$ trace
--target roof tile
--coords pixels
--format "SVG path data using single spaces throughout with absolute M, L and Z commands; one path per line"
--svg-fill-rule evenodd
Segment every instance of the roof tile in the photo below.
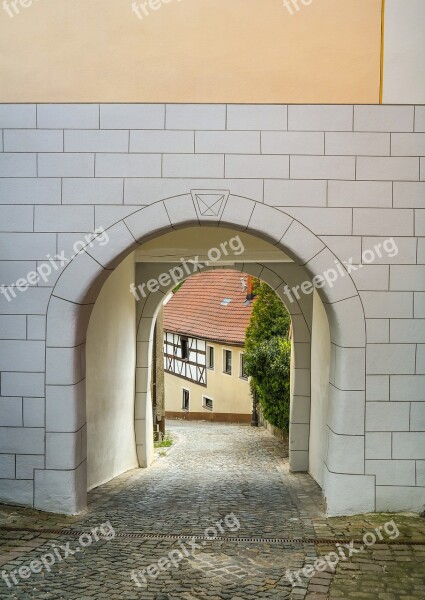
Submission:
M 164 329 L 167 331 L 229 344 L 244 345 L 246 328 L 248 327 L 252 311 L 252 302 L 245 306 L 247 292 L 242 287 L 241 279 L 247 279 L 248 275 L 232 270 L 215 270 L 191 276 L 164 307 Z M 226 305 L 221 304 L 225 298 L 230 298 L 231 302 Z

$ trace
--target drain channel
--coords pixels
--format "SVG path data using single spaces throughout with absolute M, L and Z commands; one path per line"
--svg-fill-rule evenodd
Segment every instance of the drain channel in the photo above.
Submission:
M 276 538 L 264 537 L 224 537 L 218 536 L 213 538 L 203 535 L 182 535 L 136 532 L 119 532 L 115 532 L 115 537 L 129 539 L 143 539 L 171 541 L 186 540 L 219 541 L 239 543 L 264 543 L 287 544 L 324 544 L 328 545 L 345 544 L 352 542 L 357 545 L 363 544 L 363 540 L 356 540 L 336 538 L 284 538 L 280 537 Z M 46 528 L 16 527 L 0 526 L 0 531 L 11 532 L 36 533 L 39 534 L 47 533 L 62 536 L 78 537 L 83 533 L 91 532 L 91 528 L 71 529 L 63 528 L 59 529 L 55 528 Z M 425 540 L 421 541 L 403 540 L 387 540 L 378 542 L 378 543 L 387 545 L 396 546 L 402 545 L 411 546 L 425 546 Z

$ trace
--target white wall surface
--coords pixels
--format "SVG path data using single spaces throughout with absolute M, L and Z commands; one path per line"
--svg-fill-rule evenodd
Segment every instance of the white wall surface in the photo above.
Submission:
M 386 0 L 385 21 L 384 63 L 383 102 L 388 104 L 407 103 L 425 103 L 425 36 L 424 32 L 425 14 L 425 0 Z
M 134 281 L 134 254 L 130 254 L 117 268 L 103 286 L 92 313 L 88 329 L 86 357 L 87 363 L 87 417 L 88 439 L 88 489 L 95 487 L 130 469 L 138 466 L 135 445 L 134 422 L 134 396 L 135 376 L 136 330 L 135 299 L 129 291 L 129 284 Z
M 425 502 L 425 405 L 423 392 L 425 371 L 425 235 L 423 134 L 425 106 L 313 105 L 227 106 L 212 105 L 46 105 L 0 105 L 0 127 L 4 128 L 0 159 L 0 284 L 8 286 L 34 272 L 35 267 L 57 252 L 71 258 L 74 244 L 100 226 L 108 228 L 109 244 L 97 244 L 71 259 L 57 281 L 58 271 L 46 281 L 3 289 L 0 299 L 0 451 L 3 468 L 0 472 L 0 500 L 30 505 L 37 509 L 74 513 L 86 508 L 85 455 L 81 452 L 85 426 L 84 347 L 88 307 L 120 252 L 134 251 L 137 241 L 195 224 L 241 229 L 270 241 L 304 266 L 310 279 L 334 267 L 336 258 L 364 266 L 321 290 L 326 300 L 335 361 L 330 380 L 334 387 L 327 421 L 335 434 L 330 436 L 325 491 L 330 515 L 389 510 L 421 510 Z M 299 357 L 295 351 L 295 382 L 300 382 L 301 412 L 292 420 L 290 454 L 307 451 L 310 364 L 300 345 Z M 147 370 L 143 364 L 139 369 L 140 412 L 134 421 L 141 431 L 138 447 L 148 456 L 144 443 L 150 430 Z M 180 123 L 197 138 L 210 139 L 211 154 L 195 144 L 195 152 L 187 153 L 173 130 L 177 110 Z M 157 299 L 148 298 L 138 340 L 142 350 L 148 348 Z M 105 333 L 97 357 L 124 357 L 117 346 L 124 333 Z M 299 306 L 295 301 L 291 320 L 302 327 L 295 343 L 310 344 L 310 334 L 300 310 L 306 299 L 301 297 Z M 197 193 L 221 197 L 225 198 L 214 218 L 197 201 Z M 158 132 L 143 154 L 133 146 L 145 123 Z M 375 253 L 374 264 L 370 264 L 370 252 L 391 237 L 397 244 L 397 252 Z M 99 431 L 104 423 L 120 431 L 109 405 L 99 412 Z M 98 453 L 107 452 L 108 471 L 115 472 L 110 456 L 118 457 L 110 441 Z M 266 281 L 275 286 L 277 267 L 271 263 Z M 292 273 L 288 286 L 302 284 L 305 275 Z M 115 304 L 105 312 L 112 323 L 117 317 Z M 247 132 L 254 132 L 255 147 L 247 145 Z M 19 466 L 24 460 L 32 464 L 23 471 Z M 398 469 L 399 461 L 405 461 L 405 473 Z M 120 397 L 125 416 L 131 414 Z M 159 194 L 166 200 L 151 203 Z M 108 289 L 119 294 L 110 280 Z
M 330 354 L 330 334 L 327 316 L 323 305 L 318 294 L 314 290 L 313 299 L 313 313 L 311 359 L 311 410 L 309 456 L 309 472 L 323 488 L 324 459 L 326 455 L 327 437 L 327 425 L 326 425 L 328 409 Z

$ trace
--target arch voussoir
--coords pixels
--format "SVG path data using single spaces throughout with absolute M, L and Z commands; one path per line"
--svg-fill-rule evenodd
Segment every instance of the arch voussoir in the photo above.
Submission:
M 85 334 L 93 305 L 104 282 L 120 261 L 140 244 L 173 229 L 195 226 L 230 227 L 270 241 L 293 259 L 295 263 L 287 266 L 290 277 L 287 282 L 280 272 L 271 274 L 270 279 L 292 315 L 294 327 L 294 350 L 296 361 L 291 419 L 291 469 L 304 471 L 308 466 L 309 399 L 310 366 L 306 357 L 306 349 L 311 341 L 311 298 L 302 297 L 290 307 L 284 293 L 285 286 L 301 279 L 299 268 L 303 266 L 306 277 L 311 279 L 336 266 L 336 258 L 323 242 L 301 223 L 283 211 L 246 198 L 229 194 L 217 215 L 201 215 L 190 192 L 145 206 L 105 230 L 110 240 L 103 246 L 95 244 L 76 255 L 64 269 L 54 288 L 47 314 L 46 414 L 46 426 L 50 431 L 71 432 L 82 430 L 85 424 L 84 353 Z M 355 426 L 358 431 L 361 406 L 364 401 L 365 380 L 364 365 L 365 349 L 364 314 L 357 290 L 350 276 L 341 274 L 336 280 L 318 289 L 328 315 L 335 368 L 332 373 L 330 383 L 336 390 L 357 393 Z M 136 446 L 140 465 L 150 464 L 146 443 L 153 423 L 149 411 L 149 359 L 153 320 L 164 296 L 158 294 L 156 298 L 147 298 L 139 309 L 137 339 L 141 353 L 137 363 L 135 423 Z M 35 481 L 35 507 L 57 511 L 75 512 L 84 509 L 86 501 L 86 469 L 85 460 L 79 465 L 77 456 L 69 470 L 57 468 L 37 470 Z M 332 445 L 338 447 L 332 462 L 325 471 L 325 492 L 334 513 L 342 503 L 334 498 L 345 495 L 343 491 L 351 464 L 335 458 L 342 450 L 341 440 L 332 438 Z M 347 403 L 336 394 L 332 406 L 332 417 L 328 426 L 339 428 L 331 436 L 343 431 L 347 445 L 353 436 L 346 411 Z M 243 270 L 268 278 L 268 267 L 240 264 Z M 373 505 L 370 482 L 360 479 L 368 499 L 361 499 L 372 511 Z M 352 476 L 366 478 L 356 463 Z

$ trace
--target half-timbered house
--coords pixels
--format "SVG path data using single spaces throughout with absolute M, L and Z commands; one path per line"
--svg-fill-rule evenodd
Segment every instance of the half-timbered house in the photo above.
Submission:
M 202 419 L 233 422 L 247 422 L 251 421 L 252 403 L 248 381 L 244 367 L 245 332 L 251 318 L 252 304 L 250 298 L 250 279 L 248 275 L 233 270 L 215 270 L 191 276 L 171 298 L 164 308 L 164 359 L 165 381 L 165 408 L 167 418 Z

